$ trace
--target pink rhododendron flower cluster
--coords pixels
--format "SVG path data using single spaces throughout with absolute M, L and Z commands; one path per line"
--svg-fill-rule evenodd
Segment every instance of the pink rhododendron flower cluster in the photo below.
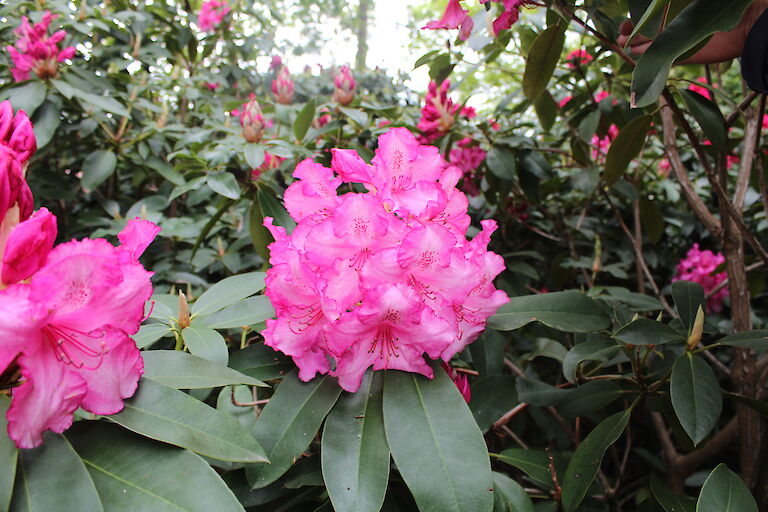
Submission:
M 14 79 L 17 82 L 28 80 L 32 74 L 42 79 L 54 78 L 58 72 L 59 63 L 72 58 L 76 50 L 71 46 L 59 50 L 58 44 L 67 36 L 65 30 L 59 30 L 48 37 L 48 32 L 51 22 L 58 17 L 47 10 L 40 21 L 31 26 L 26 16 L 22 17 L 22 24 L 13 31 L 18 37 L 15 45 L 6 47 L 12 61 L 11 71 Z
M 591 138 L 592 152 L 592 159 L 598 162 L 604 162 L 606 156 L 612 142 L 617 136 L 619 131 L 617 126 L 615 124 L 611 124 L 605 136 L 600 137 L 596 134 Z
M 723 255 L 709 250 L 700 250 L 696 242 L 677 266 L 677 273 L 673 281 L 682 280 L 694 282 L 700 284 L 707 295 L 715 289 L 722 282 L 728 278 L 725 271 L 713 274 L 717 267 L 724 263 L 725 259 Z M 723 307 L 723 301 L 730 294 L 726 285 L 707 300 L 707 312 L 720 312 Z
M 225 16 L 229 13 L 231 9 L 228 5 L 226 0 L 205 0 L 202 5 L 198 15 L 198 25 L 201 31 L 207 32 L 215 30 L 222 21 Z
M 465 237 L 470 221 L 466 196 L 455 187 L 462 174 L 459 168 L 447 165 L 434 146 L 422 146 L 406 128 L 393 128 L 379 137 L 379 146 L 370 166 L 354 150 L 334 149 L 330 169 L 308 159 L 300 162 L 293 174 L 297 180 L 284 193 L 285 206 L 297 225 L 290 235 L 266 217 L 265 223 L 276 241 L 269 246 L 271 268 L 267 271 L 266 292 L 275 307 L 276 319 L 267 321 L 267 328 L 262 332 L 266 344 L 289 355 L 299 367 L 299 377 L 306 382 L 319 373 L 336 375 L 343 390 L 356 391 L 367 368 L 415 371 L 431 378 L 433 374 L 423 355 L 448 361 L 482 333 L 487 318 L 509 299 L 493 286 L 493 280 L 504 268 L 504 259 L 486 249 L 497 223 L 489 219 L 481 222 L 483 230 L 468 242 Z M 368 192 L 337 194 L 343 182 L 363 184 Z
M 231 112 L 234 117 L 239 117 L 243 138 L 248 142 L 259 142 L 262 138 L 266 126 L 260 106 L 254 94 L 250 92 L 249 101 L 243 104 L 240 109 L 236 109 Z
M 16 160 L 21 166 L 25 165 L 36 149 L 36 140 L 31 122 L 29 118 L 22 109 L 14 115 L 13 109 L 9 101 L 4 101 L 0 103 L 0 146 L 4 146 L 13 151 L 16 155 Z
M 294 92 L 294 83 L 287 67 L 283 66 L 280 70 L 276 79 L 272 81 L 271 88 L 277 103 L 284 104 L 290 104 L 293 102 Z
M 355 93 L 356 83 L 349 68 L 346 66 L 342 66 L 334 79 L 334 85 L 335 89 L 332 98 L 334 101 L 340 105 L 345 106 L 349 105 L 353 101 Z
M 462 170 L 463 176 L 462 189 L 473 196 L 479 195 L 479 190 L 474 184 L 475 172 L 485 160 L 486 155 L 486 151 L 479 147 L 476 142 L 467 137 L 457 142 L 456 146 L 450 150 L 449 157 L 449 162 Z
M 257 169 L 253 169 L 251 173 L 251 180 L 257 180 L 262 173 L 274 169 L 279 168 L 285 158 L 277 156 L 265 151 L 264 161 Z
M 45 429 L 61 433 L 72 424 L 74 411 L 79 407 L 98 415 L 115 414 L 123 408 L 123 400 L 134 393 L 143 370 L 141 355 L 130 335 L 136 333 L 144 315 L 144 304 L 152 294 L 151 275 L 137 260 L 159 231 L 155 224 L 140 219 L 132 220 L 118 236 L 121 246 L 115 247 L 103 239 L 72 241 L 54 247 L 57 230 L 56 217 L 43 207 L 32 215 L 32 197 L 23 175 L 19 154 L 0 144 L 0 334 L 0 374 L 12 380 L 1 384 L 11 389 L 12 401 L 7 414 L 9 435 L 21 449 L 40 445 Z M 0 112 L 6 112 L 6 104 L 0 104 Z
M 450 80 L 445 79 L 438 88 L 435 81 L 430 82 L 425 100 L 424 106 L 421 111 L 421 118 L 417 126 L 421 133 L 419 140 L 422 144 L 430 143 L 442 136 L 450 130 L 455 121 L 455 116 L 460 106 L 454 103 L 448 95 L 448 91 L 450 87 Z
M 441 29 L 460 29 L 459 34 L 459 39 L 463 41 L 467 40 L 474 27 L 474 22 L 470 16 L 468 11 L 462 7 L 460 0 L 449 0 L 445 10 L 443 14 L 439 20 L 429 22 L 421 29 L 428 29 L 432 30 Z M 480 0 L 481 5 L 492 1 L 502 6 L 502 13 L 492 22 L 493 34 L 497 36 L 501 31 L 510 29 L 512 25 L 518 21 L 519 17 L 519 10 L 523 7 L 528 6 L 543 5 L 530 0 Z
M 466 402 L 469 403 L 471 399 L 471 391 L 468 378 L 466 374 L 457 371 L 449 364 L 441 360 L 441 365 L 453 382 Z
M 582 49 L 578 49 L 571 52 L 566 56 L 566 60 L 567 66 L 571 69 L 576 69 L 585 66 L 591 62 L 593 58 L 586 50 Z

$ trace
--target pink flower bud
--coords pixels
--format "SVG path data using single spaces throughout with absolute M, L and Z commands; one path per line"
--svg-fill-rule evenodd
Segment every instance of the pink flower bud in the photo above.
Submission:
M 263 117 L 259 104 L 251 92 L 248 102 L 242 105 L 239 115 L 243 138 L 248 142 L 259 142 L 262 138 L 265 127 L 265 123 Z
M 57 233 L 56 217 L 45 208 L 41 208 L 27 220 L 17 225 L 10 233 L 6 242 L 0 265 L 0 282 L 5 285 L 10 285 L 27 279 L 39 269 L 45 262 L 47 257 L 53 246 Z
M 280 56 L 276 55 L 272 57 L 270 64 L 270 70 L 274 70 L 279 69 L 282 65 L 282 60 Z
M 419 140 L 422 144 L 430 143 L 437 139 L 449 131 L 455 122 L 455 116 L 459 108 L 448 96 L 448 90 L 450 86 L 450 80 L 446 80 L 438 87 L 435 81 L 430 82 L 424 106 L 422 109 L 422 116 L 417 126 L 417 128 L 423 133 Z
M 356 84 L 350 70 L 347 66 L 342 66 L 339 73 L 334 79 L 335 90 L 332 99 L 337 103 L 343 106 L 347 106 L 353 101 L 355 92 Z
M 12 128 L 8 142 L 8 146 L 17 153 L 17 157 L 21 165 L 25 164 L 36 150 L 36 139 L 31 121 L 24 111 L 20 110 L 14 117 Z
M 288 68 L 284 66 L 281 69 L 276 79 L 272 81 L 271 87 L 277 103 L 284 104 L 290 104 L 293 102 L 294 90 L 294 83 L 290 75 Z

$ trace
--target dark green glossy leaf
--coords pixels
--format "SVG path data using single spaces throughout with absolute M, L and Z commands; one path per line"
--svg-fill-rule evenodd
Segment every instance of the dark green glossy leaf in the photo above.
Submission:
M 253 170 L 257 169 L 264 163 L 265 157 L 265 148 L 263 145 L 254 143 L 249 143 L 244 146 L 244 155 L 247 165 Z
M 212 286 L 197 299 L 191 307 L 190 310 L 193 315 L 207 315 L 220 310 L 245 298 L 255 294 L 265 288 L 265 273 L 261 272 L 250 272 L 229 277 L 222 280 Z
M 435 376 L 431 380 L 417 374 L 387 370 L 384 391 L 384 417 L 387 440 L 394 460 L 421 512 L 490 512 L 493 507 L 492 479 L 487 450 L 483 437 L 466 404 L 451 379 L 439 367 L 435 367 Z
M 258 296 L 246 298 L 211 315 L 205 319 L 206 325 L 214 329 L 235 328 L 250 326 L 256 324 L 274 316 L 274 309 L 269 299 L 266 296 L 260 295 Z
M 285 208 L 277 199 L 274 194 L 270 191 L 260 188 L 257 193 L 257 197 L 261 211 L 264 217 L 272 217 L 275 225 L 285 227 L 289 233 L 290 233 L 297 223 L 290 217 Z
M 697 283 L 679 280 L 672 283 L 671 290 L 675 305 L 681 321 L 688 332 L 692 329 L 699 306 L 706 312 L 706 305 L 704 292 L 702 287 Z
M 45 101 L 37 110 L 32 120 L 33 127 L 38 150 L 46 146 L 53 136 L 61 121 L 61 115 L 59 107 L 50 101 Z
M 378 512 L 383 504 L 389 476 L 390 454 L 384 429 L 383 410 L 383 372 L 368 371 L 365 376 L 359 390 L 355 393 L 343 392 L 327 417 L 323 431 L 321 454 L 323 478 L 334 509 L 338 512 Z
M 521 485 L 507 476 L 501 473 L 493 472 L 494 498 L 494 512 L 534 512 L 533 504 L 529 496 Z
M 488 323 L 489 327 L 503 331 L 515 330 L 534 321 L 538 321 L 550 327 L 567 332 L 593 332 L 608 328 L 610 324 L 610 318 L 598 307 L 596 303 L 581 293 L 576 291 L 559 292 L 512 297 L 509 303 L 501 307 L 494 316 L 490 317 Z
M 664 508 L 665 512 L 695 512 L 695 507 L 696 503 L 694 499 L 687 496 L 676 494 L 666 489 L 663 484 L 655 474 L 651 474 L 650 483 L 651 490 L 657 502 Z
M 240 196 L 240 187 L 235 177 L 231 173 L 224 171 L 209 172 L 206 178 L 206 182 L 213 191 L 229 199 L 238 200 Z
M 91 106 L 122 117 L 130 117 L 130 114 L 126 108 L 118 101 L 114 98 L 107 96 L 89 93 L 75 87 L 72 89 L 73 95 L 77 97 L 81 102 L 85 110 L 92 110 Z
M 225 366 L 195 356 L 184 352 L 172 350 L 150 350 L 142 353 L 144 364 L 144 372 L 143 377 L 176 389 L 186 389 L 209 388 L 237 384 L 245 384 L 255 386 L 268 386 L 262 382 Z
M 497 146 L 490 150 L 486 156 L 486 160 L 488 167 L 494 175 L 504 180 L 513 180 L 515 177 L 517 166 L 517 161 L 514 152 L 506 148 Z
M 257 200 L 250 204 L 248 215 L 248 226 L 252 244 L 257 253 L 261 258 L 264 263 L 268 263 L 269 257 L 268 245 L 274 241 L 270 233 L 263 224 L 264 218 Z
M 229 366 L 247 375 L 263 381 L 280 378 L 290 372 L 294 367 L 293 363 L 284 355 L 263 344 L 255 344 L 247 347 L 232 354 L 230 361 Z
M 0 93 L 0 100 L 8 99 L 10 101 L 14 111 L 23 110 L 30 118 L 34 115 L 36 110 L 43 102 L 46 98 L 46 87 L 44 82 L 40 80 L 33 80 L 25 84 L 7 89 Z
M 565 39 L 564 26 L 559 24 L 549 27 L 536 37 L 529 53 L 523 78 L 523 93 L 529 100 L 535 100 L 545 89 L 554 72 L 564 45 Z
M 602 339 L 597 339 L 580 343 L 569 350 L 563 362 L 563 374 L 569 382 L 575 382 L 577 367 L 582 363 L 586 361 L 596 361 L 602 363 L 607 362 L 618 354 L 621 349 L 617 344 L 611 341 Z
M 695 0 L 676 17 L 670 21 L 664 30 L 654 41 L 638 61 L 634 71 L 631 89 L 634 102 L 638 107 L 644 107 L 654 103 L 663 90 L 672 64 L 675 59 L 694 47 L 701 41 L 715 32 L 731 30 L 739 22 L 746 7 L 750 4 L 752 0 Z
M 20 451 L 18 461 L 18 471 L 10 510 L 31 512 L 36 511 L 44 512 L 53 511 L 99 511 L 104 510 L 92 478 L 78 455 L 67 440 L 59 435 L 45 433 L 43 444 L 37 448 Z
M 489 376 L 478 380 L 471 386 L 471 399 L 469 405 L 473 415 L 482 432 L 487 431 L 491 425 L 519 402 L 517 395 L 515 378 L 509 375 L 500 374 Z
M 714 149 L 719 152 L 726 151 L 726 121 L 716 104 L 711 100 L 696 92 L 688 90 L 682 90 L 681 95 L 689 111 L 700 125 L 705 135 L 711 142 Z
M 582 442 L 576 450 L 569 464 L 564 478 L 562 482 L 562 504 L 565 512 L 573 512 L 579 507 L 599 470 L 606 451 L 620 436 L 626 427 L 631 414 L 631 408 L 621 412 L 617 413 L 603 420 Z
M 323 420 L 340 395 L 341 389 L 333 378 L 326 376 L 318 377 L 307 383 L 301 382 L 295 371 L 285 377 L 260 415 L 253 432 L 254 437 L 263 445 L 271 464 L 250 465 L 246 467 L 246 475 L 252 488 L 262 488 L 277 480 L 299 459 L 317 433 Z
M 686 353 L 675 362 L 672 372 L 670 386 L 671 401 L 676 415 L 684 429 L 696 446 L 710 433 L 719 418 L 722 410 L 722 392 L 714 372 L 709 365 L 698 356 Z
M 474 367 L 479 372 L 481 377 L 493 375 L 501 373 L 503 369 L 503 356 L 507 341 L 506 337 L 497 331 L 492 329 L 486 329 L 480 337 L 474 342 L 469 347 L 472 357 Z
M 162 385 L 150 380 L 142 380 L 135 395 L 126 401 L 124 410 L 115 415 L 109 416 L 109 419 L 131 430 L 151 438 L 179 446 L 212 458 L 228 461 L 251 462 L 265 462 L 267 458 L 258 442 L 232 417 L 208 406 L 185 393 Z
M 192 354 L 201 358 L 226 366 L 228 362 L 228 349 L 225 340 L 221 334 L 214 330 L 208 327 L 202 321 L 196 320 L 187 327 L 183 329 L 181 334 L 185 345 Z
M 640 318 L 624 326 L 615 333 L 613 338 L 627 344 L 636 345 L 658 345 L 673 342 L 684 342 L 686 338 L 667 325 L 657 321 L 645 318 Z
M 340 107 L 340 110 L 348 117 L 356 123 L 362 127 L 367 126 L 368 122 L 368 114 L 362 110 L 354 108 L 346 107 Z
M 647 197 L 641 197 L 639 200 L 640 214 L 642 225 L 650 242 L 654 244 L 658 242 L 663 234 L 665 224 L 664 217 L 660 208 L 657 200 L 652 200 Z
M 141 326 L 138 332 L 131 337 L 136 343 L 138 348 L 142 349 L 151 345 L 164 336 L 172 332 L 168 325 L 160 323 L 153 323 L 151 324 L 146 324 Z
M 561 404 L 571 392 L 565 389 L 557 388 L 547 383 L 538 380 L 519 377 L 517 380 L 517 391 L 520 402 L 526 403 L 539 406 L 557 406 Z
M 83 174 L 81 182 L 83 189 L 92 190 L 96 188 L 114 173 L 117 163 L 117 157 L 111 150 L 96 150 L 89 154 L 84 160 L 82 170 Z
M 544 131 L 549 131 L 552 127 L 557 117 L 558 109 L 558 105 L 548 90 L 544 90 L 536 99 L 534 103 L 534 108 L 540 123 Z
M 302 141 L 313 121 L 316 107 L 314 99 L 310 99 L 299 112 L 294 122 L 293 127 L 294 135 L 297 141 Z
M 10 439 L 7 433 L 7 421 L 6 417 L 7 411 L 10 405 L 10 398 L 4 395 L 0 395 L 0 511 L 7 511 L 11 498 L 17 464 L 18 452 L 14 442 Z
M 634 119 L 624 126 L 616 137 L 611 143 L 606 156 L 604 176 L 604 180 L 608 186 L 612 186 L 619 178 L 621 178 L 631 162 L 640 152 L 643 146 L 652 120 L 652 116 L 646 115 Z
M 98 422 L 85 422 L 68 431 L 66 437 L 73 445 L 85 464 L 95 484 L 107 512 L 130 511 L 177 511 L 182 510 L 192 512 L 242 512 L 242 507 L 229 489 L 211 467 L 198 456 L 188 451 L 139 437 L 117 426 Z M 78 508 L 82 511 L 88 508 Z
M 741 332 L 729 335 L 728 335 L 718 340 L 717 345 L 731 346 L 743 348 L 748 348 L 756 350 L 764 350 L 768 349 L 768 330 L 766 329 Z
M 567 390 L 567 394 L 558 409 L 559 414 L 567 418 L 584 417 L 596 412 L 615 400 L 619 398 L 622 394 L 621 388 L 614 382 L 607 380 L 593 380 L 587 382 L 576 388 Z
M 758 512 L 757 504 L 750 490 L 737 474 L 733 472 L 724 464 L 719 464 L 710 474 L 702 487 L 697 504 L 696 512 Z
M 551 473 L 549 456 L 545 450 L 511 448 L 503 451 L 494 456 L 503 462 L 512 466 L 522 471 L 538 485 L 543 488 L 548 489 L 553 488 L 553 482 Z M 556 467 L 558 457 L 555 457 Z

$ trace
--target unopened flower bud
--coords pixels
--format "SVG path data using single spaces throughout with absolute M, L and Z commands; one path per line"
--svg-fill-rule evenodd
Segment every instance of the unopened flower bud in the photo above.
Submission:
M 690 333 L 688 337 L 687 344 L 688 350 L 694 350 L 698 345 L 701 339 L 703 331 L 703 326 L 705 317 L 704 312 L 700 304 Z
M 243 105 L 240 114 L 240 122 L 242 129 L 243 138 L 248 142 L 254 143 L 260 141 L 263 135 L 265 124 L 261 110 L 258 102 L 252 93 L 248 102 Z
M 284 104 L 290 104 L 293 102 L 294 92 L 294 83 L 290 75 L 288 68 L 284 66 L 281 69 L 276 79 L 272 81 L 271 87 L 277 103 Z
M 347 106 L 353 101 L 355 93 L 356 83 L 351 73 L 350 69 L 346 66 L 342 66 L 338 75 L 334 79 L 334 84 L 335 88 L 332 99 L 337 103 L 343 106 Z
M 179 311 L 178 316 L 178 324 L 181 329 L 187 328 L 190 324 L 190 312 L 188 304 L 186 297 L 183 292 L 179 289 L 178 298 L 178 307 Z

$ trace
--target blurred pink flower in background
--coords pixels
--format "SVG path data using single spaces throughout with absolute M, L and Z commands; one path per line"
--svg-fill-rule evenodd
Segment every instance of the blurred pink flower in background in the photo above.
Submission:
M 226 14 L 230 12 L 231 8 L 227 4 L 227 0 L 205 0 L 202 5 L 198 15 L 198 25 L 200 29 L 205 32 L 209 32 L 215 30 L 222 21 Z
M 76 51 L 72 46 L 59 50 L 58 44 L 67 36 L 65 30 L 59 30 L 48 37 L 48 32 L 51 22 L 59 16 L 54 15 L 48 10 L 44 14 L 40 22 L 30 25 L 27 16 L 22 17 L 22 24 L 13 31 L 18 38 L 14 46 L 6 46 L 12 61 L 11 71 L 15 81 L 19 82 L 30 79 L 31 73 L 42 79 L 56 78 L 60 63 L 73 57 Z
M 240 109 L 236 109 L 231 112 L 234 117 L 239 117 L 243 138 L 248 142 L 259 142 L 263 135 L 264 131 L 267 126 L 264 120 L 260 106 L 253 93 L 249 94 L 249 101 L 243 104 Z
M 605 136 L 600 137 L 596 134 L 591 138 L 592 152 L 592 159 L 600 163 L 604 162 L 606 156 L 612 142 L 618 134 L 618 128 L 615 124 L 611 124 Z
M 421 112 L 421 118 L 417 126 L 422 134 L 418 140 L 423 144 L 430 143 L 437 139 L 449 131 L 455 122 L 455 116 L 460 106 L 454 103 L 448 96 L 448 91 L 450 87 L 450 80 L 445 79 L 439 87 L 439 89 L 435 81 L 430 82 L 424 105 Z
M 716 269 L 726 261 L 722 253 L 714 253 L 709 250 L 699 250 L 699 244 L 695 243 L 677 266 L 677 273 L 673 281 L 683 280 L 697 283 L 701 285 L 707 295 L 713 291 L 718 285 L 727 279 L 726 271 L 713 274 Z M 724 299 L 730 294 L 726 285 L 707 300 L 707 311 L 716 313 L 722 311 Z
M 485 160 L 486 152 L 478 146 L 477 142 L 467 137 L 456 143 L 456 147 L 451 149 L 449 155 L 449 162 L 462 170 L 463 174 L 462 189 L 474 197 L 480 194 L 480 190 L 474 185 L 475 172 Z
M 294 92 L 294 84 L 287 66 L 283 66 L 278 73 L 277 78 L 272 81 L 271 89 L 275 97 L 276 102 L 282 104 L 290 104 L 293 102 Z
M 463 8 L 458 0 L 449 0 L 445 10 L 442 16 L 439 20 L 428 22 L 422 29 L 436 30 L 437 29 L 455 29 L 460 28 L 459 37 L 462 40 L 466 40 L 469 36 L 474 25 L 472 18 L 468 15 L 468 11 Z
M 712 99 L 712 92 L 707 87 L 695 84 L 690 84 L 687 89 L 702 95 L 702 96 L 709 99 Z M 709 85 L 706 77 L 701 77 L 696 79 L 697 82 L 707 85 Z
M 578 49 L 571 52 L 566 56 L 566 60 L 567 66 L 571 69 L 576 69 L 585 66 L 591 62 L 593 58 L 586 50 L 582 49 Z

